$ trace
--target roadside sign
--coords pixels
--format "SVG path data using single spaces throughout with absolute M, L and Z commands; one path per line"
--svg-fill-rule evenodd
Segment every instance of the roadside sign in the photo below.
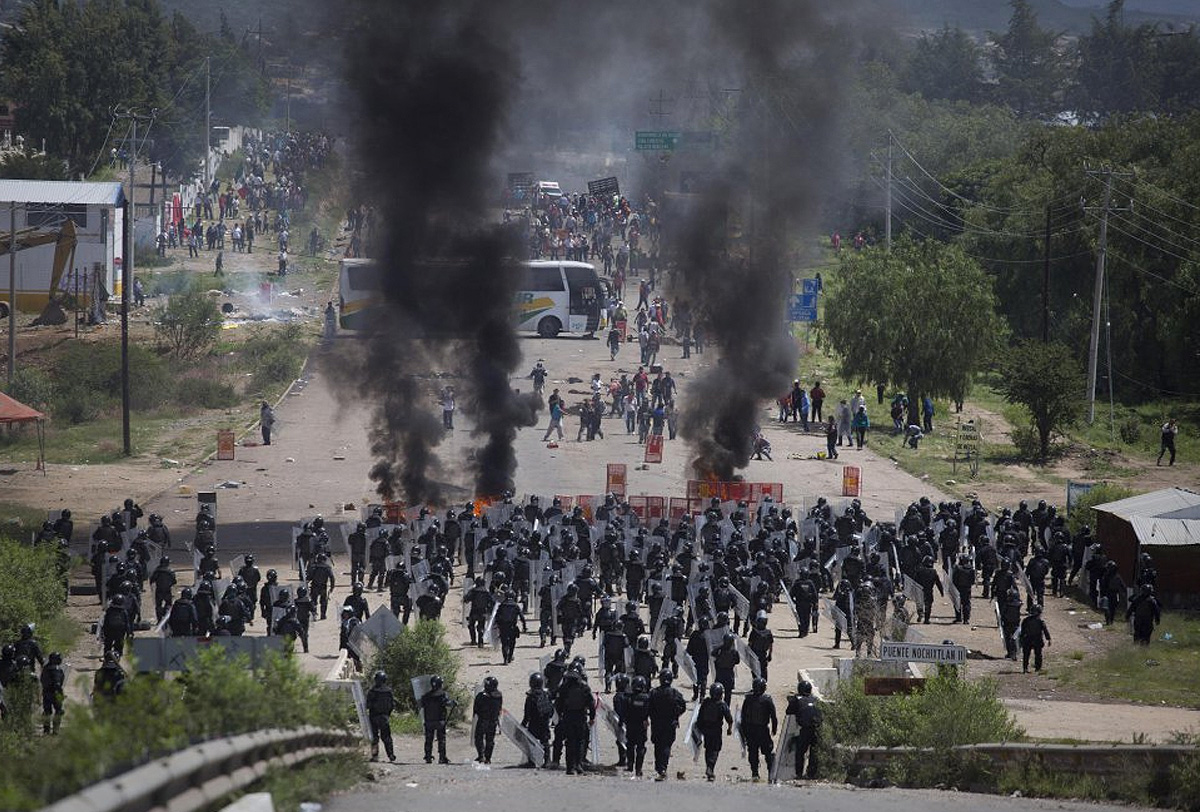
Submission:
M 805 295 L 817 296 L 820 291 L 819 281 L 815 278 L 806 278 L 801 280 L 802 284 L 802 293 Z
M 217 433 L 217 448 L 216 459 L 220 461 L 230 461 L 235 459 L 235 432 L 231 430 L 219 430 Z
M 951 644 L 922 644 L 886 640 L 881 643 L 880 652 L 880 659 L 884 660 L 910 662 L 924 662 L 942 664 L 963 665 L 966 661 L 967 649 L 963 646 Z
M 606 483 L 605 492 L 614 494 L 622 498 L 626 496 L 627 482 L 627 466 L 622 463 L 608 463 L 606 471 Z
M 618 177 L 608 177 L 592 181 L 589 181 L 587 185 L 589 194 L 596 196 L 602 195 L 607 196 L 620 195 Z
M 842 497 L 859 497 L 861 485 L 861 469 L 857 466 L 843 466 L 842 487 Z
M 663 458 L 663 435 L 650 434 L 647 438 L 644 460 L 645 463 L 661 463 Z
M 972 477 L 977 476 L 978 472 L 980 448 L 980 437 L 979 424 L 972 420 L 958 424 L 956 435 L 954 454 L 952 461 L 952 471 L 957 472 L 957 465 L 960 460 L 965 461 Z
M 676 131 L 635 131 L 635 149 L 641 151 L 670 151 L 675 149 L 680 139 L 680 133 Z
M 788 320 L 792 322 L 813 322 L 817 320 L 817 294 L 793 294 L 788 297 Z
M 1067 494 L 1066 501 L 1066 506 L 1067 516 L 1069 516 L 1076 503 L 1085 494 L 1096 486 L 1097 483 L 1072 481 L 1068 480 L 1066 487 Z

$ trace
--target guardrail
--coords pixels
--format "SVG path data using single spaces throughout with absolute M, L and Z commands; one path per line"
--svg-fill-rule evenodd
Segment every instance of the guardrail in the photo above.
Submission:
M 266 730 L 205 742 L 159 759 L 93 785 L 44 808 L 43 812 L 192 812 L 213 805 L 229 793 L 242 789 L 262 777 L 268 769 L 296 764 L 320 755 L 359 748 L 362 740 L 352 734 L 309 726 L 292 730 Z
M 1051 771 L 1068 771 L 1080 774 L 1107 776 L 1134 770 L 1156 773 L 1164 772 L 1184 758 L 1200 755 L 1200 748 L 1190 745 L 1079 744 L 1025 743 L 991 743 L 956 746 L 950 750 L 966 755 L 975 754 L 987 758 L 996 766 L 1039 766 Z M 934 752 L 931 748 L 903 747 L 845 747 L 851 754 L 851 764 L 856 768 L 885 767 L 892 759 Z

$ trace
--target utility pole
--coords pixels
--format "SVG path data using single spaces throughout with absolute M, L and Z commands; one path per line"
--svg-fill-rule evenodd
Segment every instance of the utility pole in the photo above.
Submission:
M 1095 172 L 1089 172 L 1090 176 L 1105 176 L 1105 189 L 1102 207 L 1096 269 L 1088 370 L 1088 398 L 1089 402 L 1088 425 L 1094 424 L 1095 416 L 1095 400 L 1098 366 L 1098 354 L 1100 333 L 1101 306 L 1103 297 L 1106 262 L 1108 217 L 1111 210 L 1112 183 L 1115 173 L 1110 168 Z M 1109 374 L 1111 379 L 1111 368 Z
M 137 116 L 132 114 L 132 140 L 129 165 L 129 194 L 125 199 L 126 212 L 123 256 L 121 298 L 121 385 L 122 407 L 122 430 L 123 452 L 126 457 L 131 456 L 130 396 L 129 375 L 129 345 L 128 314 L 130 303 L 130 288 L 133 282 L 134 266 L 134 251 L 136 235 L 136 210 L 135 199 L 136 195 L 135 172 L 137 153 Z
M 289 58 L 287 65 L 286 87 L 287 89 L 286 96 L 286 120 L 285 133 L 290 133 L 290 117 L 292 66 Z
M 206 62 L 205 117 L 205 136 L 204 141 L 205 145 L 204 162 L 204 192 L 207 193 L 210 185 L 210 163 L 211 141 L 211 57 L 206 57 Z
M 10 391 L 15 376 L 16 334 L 16 277 L 15 273 L 16 239 L 15 218 L 16 202 L 11 200 L 10 205 L 9 274 L 9 306 L 8 319 L 9 323 L 8 340 L 7 381 Z
M 888 144 L 886 168 L 885 207 L 885 241 L 886 251 L 890 254 L 892 246 L 892 196 L 893 134 L 889 129 L 888 134 Z
M 1043 343 L 1049 343 L 1049 295 L 1051 248 L 1051 206 L 1047 203 L 1046 210 L 1045 235 L 1044 242 L 1044 260 L 1042 294 L 1042 337 Z
M 131 109 L 114 111 L 114 117 L 131 119 L 131 144 L 129 162 L 129 184 L 124 203 L 124 218 L 121 283 L 121 377 L 123 454 L 131 456 L 130 394 L 129 379 L 129 342 L 128 319 L 135 266 L 133 257 L 136 238 L 135 174 L 137 157 L 137 129 L 139 120 L 152 122 L 158 111 L 153 109 L 148 117 Z

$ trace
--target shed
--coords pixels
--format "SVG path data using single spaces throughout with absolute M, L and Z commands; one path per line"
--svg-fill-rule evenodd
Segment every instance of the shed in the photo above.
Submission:
M 87 298 L 119 293 L 121 282 L 124 187 L 118 182 L 87 182 L 20 179 L 0 179 L 0 231 L 21 233 L 31 230 L 58 231 L 67 220 L 73 222 L 77 242 L 73 266 L 65 269 L 53 293 Z M 54 244 L 20 250 L 15 257 L 16 308 L 28 312 L 39 311 L 51 298 L 50 282 L 55 250 Z
M 32 422 L 36 424 L 39 451 L 36 470 L 45 472 L 44 447 L 44 414 L 0 392 L 0 425 L 11 425 Z
M 1168 488 L 1112 502 L 1094 506 L 1097 516 L 1097 537 L 1109 557 L 1117 563 L 1122 576 L 1130 584 L 1135 582 L 1137 562 L 1142 551 L 1153 557 L 1158 573 L 1158 593 L 1164 603 L 1174 606 L 1200 605 L 1200 494 L 1183 488 Z

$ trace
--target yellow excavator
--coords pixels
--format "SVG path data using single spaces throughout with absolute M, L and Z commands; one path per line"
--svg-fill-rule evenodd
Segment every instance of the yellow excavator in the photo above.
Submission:
M 65 322 L 66 314 L 57 298 L 60 283 L 66 269 L 73 264 L 77 242 L 75 224 L 68 218 L 59 230 L 47 230 L 35 228 L 24 229 L 16 232 L 14 240 L 10 232 L 0 230 L 0 258 L 7 256 L 14 246 L 17 251 L 49 244 L 56 244 L 53 263 L 43 291 L 49 300 L 34 324 L 60 324 Z M 10 315 L 11 304 L 8 300 L 10 289 L 6 279 L 7 265 L 5 260 L 0 259 L 0 319 Z M 30 291 L 26 286 L 21 293 L 41 293 L 41 290 Z

